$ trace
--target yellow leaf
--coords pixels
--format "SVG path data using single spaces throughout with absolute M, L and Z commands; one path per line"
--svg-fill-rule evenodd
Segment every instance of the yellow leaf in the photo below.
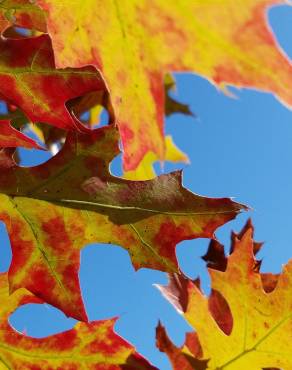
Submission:
M 152 152 L 147 152 L 146 154 L 135 170 L 125 171 L 123 177 L 129 180 L 146 180 L 154 178 L 156 175 L 153 164 L 160 159 Z M 166 149 L 165 160 L 175 162 L 182 162 L 189 163 L 188 156 L 179 149 L 174 143 L 172 137 L 169 135 L 165 137 L 165 145 Z
M 124 150 L 124 170 L 134 170 L 148 151 L 153 151 L 160 160 L 165 159 L 165 146 L 163 134 L 164 106 L 164 90 L 163 83 L 164 75 L 170 71 L 192 71 L 206 77 L 223 88 L 227 83 L 238 87 L 250 87 L 274 93 L 287 105 L 292 106 L 292 71 L 291 64 L 279 48 L 266 20 L 267 7 L 277 4 L 291 3 L 284 0 L 172 0 L 168 1 L 162 0 L 109 0 L 105 2 L 100 0 L 37 0 L 38 4 L 47 12 L 49 32 L 52 38 L 57 67 L 76 67 L 92 64 L 102 71 L 109 88 L 122 139 Z
M 157 343 L 160 350 L 167 353 L 173 364 L 174 370 L 209 369 L 233 370 L 288 369 L 292 368 L 292 339 L 291 335 L 292 323 L 292 300 L 291 296 L 292 278 L 292 260 L 285 266 L 281 275 L 264 274 L 259 272 L 259 262 L 255 260 L 254 254 L 260 246 L 252 240 L 253 230 L 252 226 L 249 222 L 239 235 L 233 235 L 232 252 L 228 258 L 224 257 L 224 248 L 218 243 L 213 241 L 208 253 L 209 267 L 214 261 L 216 255 L 217 266 L 209 269 L 212 285 L 212 291 L 210 297 L 206 297 L 202 292 L 198 283 L 177 275 L 171 276 L 169 286 L 158 286 L 168 300 L 174 305 L 196 331 L 195 333 L 188 333 L 186 342 L 181 349 L 172 344 L 161 325 L 157 329 Z M 197 367 L 192 367 L 195 362 Z
M 177 243 L 183 240 L 201 237 L 211 238 L 217 228 L 236 217 L 239 212 L 248 208 L 227 198 L 213 198 L 201 197 L 189 191 L 182 186 L 182 172 L 178 171 L 160 176 L 148 181 L 130 181 L 112 176 L 109 170 L 109 164 L 119 153 L 118 142 L 119 138 L 117 128 L 112 125 L 93 130 L 86 134 L 73 132 L 69 135 L 63 147 L 58 154 L 45 163 L 31 168 L 16 165 L 11 158 L 11 150 L 0 151 L 0 220 L 5 222 L 10 239 L 13 257 L 9 270 L 10 291 L 24 287 L 47 302 L 61 309 L 67 315 L 80 320 L 87 320 L 82 300 L 78 278 L 80 250 L 87 244 L 95 242 L 120 245 L 128 251 L 135 269 L 145 267 L 176 273 L 179 269 L 175 251 Z

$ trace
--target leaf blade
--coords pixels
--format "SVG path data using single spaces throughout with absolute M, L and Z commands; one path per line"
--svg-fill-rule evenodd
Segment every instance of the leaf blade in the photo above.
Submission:
M 74 328 L 67 331 L 44 338 L 38 339 L 29 337 L 18 332 L 9 325 L 8 319 L 10 314 L 20 306 L 29 303 L 43 303 L 25 289 L 21 289 L 9 296 L 9 291 L 6 273 L 0 275 L 0 285 L 1 305 L 0 314 L 1 318 L 0 327 L 0 360 L 6 369 L 16 368 L 28 369 L 32 368 L 41 369 L 55 369 L 66 368 L 77 369 L 84 366 L 89 369 L 112 369 L 116 370 L 128 368 L 130 369 L 151 370 L 157 369 L 136 352 L 135 348 L 114 332 L 114 326 L 116 319 L 96 321 L 89 323 L 78 323 Z
M 71 133 L 61 151 L 45 164 L 31 168 L 23 168 L 14 165 L 3 169 L 0 178 L 0 192 L 3 198 L 0 217 L 6 224 L 10 235 L 13 252 L 13 261 L 9 271 L 10 284 L 16 289 L 24 286 L 42 299 L 62 309 L 66 314 L 82 320 L 86 320 L 82 306 L 78 280 L 79 258 L 80 249 L 85 245 L 94 242 L 120 245 L 129 251 L 134 268 L 147 267 L 172 272 L 178 271 L 178 265 L 175 253 L 176 244 L 182 240 L 200 237 L 212 237 L 216 228 L 232 219 L 245 207 L 226 198 L 218 199 L 199 197 L 181 186 L 181 172 L 164 175 L 148 181 L 129 181 L 112 176 L 108 169 L 109 164 L 118 152 L 118 132 L 114 126 L 107 126 L 85 134 Z M 22 222 L 25 233 L 14 231 L 17 223 Z M 14 257 L 16 262 L 21 260 L 25 267 L 14 264 Z M 35 275 L 40 275 L 49 281 L 43 281 Z M 48 285 L 48 289 L 40 289 L 43 284 Z M 24 253 L 23 242 L 29 250 Z M 12 216 L 18 213 L 14 222 Z
M 105 7 L 102 1 L 91 0 L 83 1 L 77 0 L 73 1 L 38 0 L 38 3 L 47 14 L 49 32 L 52 38 L 58 67 L 73 66 L 78 67 L 87 64 L 93 64 L 102 72 L 110 89 L 125 152 L 124 157 L 124 170 L 134 170 L 148 151 L 155 153 L 160 160 L 164 160 L 165 148 L 163 135 L 164 105 L 165 98 L 163 84 L 164 75 L 171 71 L 192 71 L 203 76 L 226 91 L 226 85 L 259 89 L 273 93 L 288 106 L 292 106 L 291 83 L 291 63 L 280 49 L 267 23 L 265 12 L 271 5 L 287 3 L 279 0 L 243 0 L 235 3 L 229 0 L 219 1 L 200 1 L 190 2 L 185 0 L 181 2 L 157 0 L 151 2 L 125 0 L 121 3 L 116 1 L 108 2 Z M 115 49 L 115 59 L 111 53 L 111 49 Z M 62 21 L 66 16 L 66 24 Z
M 197 352 L 196 345 L 193 349 L 188 339 L 181 349 L 168 343 L 169 339 L 165 337 L 166 333 L 158 329 L 158 337 L 160 350 L 165 351 L 171 357 L 172 353 L 176 352 L 176 358 L 173 358 L 175 370 L 177 366 L 176 362 L 187 352 L 194 360 L 207 361 L 205 369 L 245 369 L 247 365 L 253 370 L 263 368 L 290 368 L 292 359 L 287 355 L 291 350 L 290 330 L 292 323 L 290 288 L 291 288 L 291 260 L 284 268 L 282 273 L 278 276 L 267 276 L 259 272 L 259 262 L 255 260 L 254 251 L 258 249 L 252 238 L 253 228 L 249 222 L 240 234 L 233 237 L 232 253 L 227 259 L 227 266 L 225 271 L 209 268 L 212 282 L 212 289 L 220 294 L 225 300 L 224 304 L 210 306 L 210 298 L 204 296 L 196 284 L 188 279 L 181 278 L 185 282 L 179 286 L 183 289 L 179 294 L 174 293 L 173 284 L 159 288 L 167 299 L 173 292 L 179 301 L 180 296 L 187 296 L 188 303 L 182 313 L 196 332 L 189 334 L 202 350 Z M 266 279 L 272 283 L 272 289 L 265 289 Z M 232 324 L 228 317 L 232 313 Z

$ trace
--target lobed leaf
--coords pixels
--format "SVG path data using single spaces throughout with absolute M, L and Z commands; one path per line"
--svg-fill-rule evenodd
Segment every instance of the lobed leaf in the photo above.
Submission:
M 288 106 L 292 105 L 291 83 L 292 83 L 291 63 L 279 48 L 275 39 L 267 23 L 266 14 L 268 7 L 278 4 L 292 4 L 287 0 L 220 0 L 172 1 L 156 0 L 152 1 L 142 0 L 105 1 L 97 0 L 36 0 L 47 14 L 48 28 L 53 44 L 57 67 L 79 67 L 89 64 L 95 65 L 103 74 L 108 85 L 121 134 L 124 150 L 124 167 L 126 171 L 135 169 L 148 151 L 154 152 L 160 160 L 164 159 L 165 147 L 163 133 L 164 105 L 165 96 L 163 84 L 164 75 L 171 71 L 192 71 L 203 76 L 224 89 L 226 85 L 254 88 L 273 93 Z
M 124 171 L 123 177 L 129 180 L 146 180 L 154 178 L 156 175 L 154 168 L 154 163 L 159 161 L 159 157 L 153 152 L 147 152 L 139 164 L 134 170 Z M 179 102 L 172 98 L 169 94 L 170 90 L 175 90 L 175 80 L 170 74 L 166 74 L 164 82 L 165 92 L 165 115 L 169 116 L 175 113 L 178 113 L 195 117 L 195 116 L 191 111 L 188 105 Z M 172 136 L 168 135 L 164 138 L 165 151 L 165 155 L 164 160 L 178 163 L 180 162 L 189 163 L 189 159 L 187 155 L 178 148 L 173 141 Z M 163 163 L 160 164 L 163 166 Z
M 25 0 L 2 0 L 0 4 L 0 32 L 3 33 L 8 27 L 15 26 L 45 32 L 47 31 L 45 14 L 40 8 L 31 1 Z
M 36 142 L 25 135 L 11 126 L 11 124 L 9 120 L 0 120 L 0 147 L 4 148 L 5 147 L 17 147 L 19 146 L 29 148 L 44 149 L 36 143 Z
M 144 157 L 135 170 L 127 171 L 123 172 L 123 177 L 129 180 L 146 180 L 153 179 L 156 175 L 154 168 L 154 163 L 160 159 L 152 152 L 148 152 Z M 189 159 L 187 155 L 178 148 L 173 141 L 172 136 L 168 135 L 165 138 L 165 148 L 166 146 L 165 159 L 166 161 L 170 161 L 178 163 L 180 162 L 189 163 Z
M 226 260 L 226 265 L 222 257 L 220 263 L 213 268 L 209 267 L 212 284 L 212 292 L 209 298 L 204 296 L 199 287 L 198 283 L 182 277 L 172 276 L 169 285 L 159 287 L 164 296 L 174 305 L 196 331 L 196 333 L 188 333 L 185 344 L 180 348 L 172 344 L 161 324 L 157 329 L 157 343 L 160 350 L 166 352 L 170 359 L 175 370 L 182 369 L 208 369 L 253 370 L 278 368 L 283 369 L 290 369 L 292 365 L 291 355 L 292 349 L 291 331 L 292 325 L 292 301 L 290 292 L 292 284 L 292 261 L 288 262 L 280 275 L 264 274 L 259 272 L 260 263 L 255 259 L 254 254 L 259 248 L 259 244 L 253 242 L 253 226 L 249 223 L 239 235 L 232 235 L 232 253 Z M 211 244 L 207 259 L 212 260 L 211 256 L 216 252 L 218 257 L 219 246 Z
M 71 100 L 67 105 L 70 111 L 78 118 L 84 113 L 88 112 L 88 119 L 81 122 L 90 129 L 100 124 L 101 113 L 104 108 L 109 115 L 109 123 L 113 123 L 115 118 L 111 104 L 109 95 L 107 91 L 100 90 L 98 91 L 93 91 L 76 99 Z M 28 128 L 45 144 L 48 149 L 54 148 L 55 142 L 65 142 L 66 132 L 57 128 L 52 126 L 40 124 L 30 124 Z M 124 172 L 124 177 L 133 180 L 144 180 L 154 178 L 155 174 L 153 167 L 154 162 L 160 159 L 153 153 L 150 152 L 146 154 L 136 170 Z M 165 111 L 166 116 L 176 113 L 195 116 L 191 111 L 188 105 L 178 102 L 169 95 L 169 91 L 175 90 L 175 81 L 171 75 L 167 75 L 164 82 L 166 94 Z M 171 136 L 165 136 L 165 145 L 166 149 L 165 158 L 166 161 L 181 162 L 189 163 L 187 155 L 180 150 L 175 144 Z M 26 124 L 28 120 L 19 109 L 10 113 L 3 118 L 9 118 L 19 126 Z
M 183 240 L 201 237 L 212 237 L 216 228 L 234 218 L 238 212 L 246 207 L 225 198 L 217 199 L 201 197 L 185 189 L 181 183 L 181 171 L 163 175 L 152 180 L 144 181 L 130 181 L 112 176 L 109 171 L 109 164 L 118 153 L 118 130 L 113 126 L 107 126 L 85 134 L 71 133 L 61 151 L 45 164 L 31 168 L 22 168 L 6 160 L 0 174 L 0 194 L 1 201 L 0 220 L 4 221 L 9 232 L 13 255 L 12 263 L 9 270 L 9 279 L 11 292 L 23 286 L 45 301 L 59 308 L 68 315 L 81 320 L 86 320 L 79 287 L 78 274 L 80 249 L 85 245 L 93 242 L 118 244 L 128 250 L 135 268 L 147 267 L 170 272 L 178 272 L 178 267 L 175 252 L 176 244 Z
M 106 90 L 104 83 L 100 75 L 94 67 L 90 66 L 77 69 L 68 68 L 62 69 L 55 69 L 54 57 L 49 36 L 45 34 L 37 37 L 21 39 L 0 39 L 0 51 L 1 55 L 0 64 L 0 81 L 1 85 L 0 94 L 3 99 L 15 105 L 22 110 L 27 117 L 29 121 L 33 123 L 38 122 L 46 123 L 63 129 L 72 130 L 82 130 L 83 126 L 69 111 L 66 105 L 71 100 L 81 96 L 91 91 Z
M 90 323 L 78 323 L 73 329 L 41 339 L 32 338 L 16 331 L 10 326 L 8 320 L 11 313 L 20 306 L 29 303 L 42 303 L 37 299 L 33 295 L 24 289 L 19 290 L 10 296 L 7 279 L 7 274 L 0 274 L 0 297 L 1 301 L 0 312 L 0 369 L 47 370 L 69 369 L 75 370 L 83 368 L 95 370 L 155 370 L 156 368 L 152 366 L 142 357 L 135 350 L 135 348 L 114 332 L 113 327 L 116 319 L 98 321 L 94 321 Z

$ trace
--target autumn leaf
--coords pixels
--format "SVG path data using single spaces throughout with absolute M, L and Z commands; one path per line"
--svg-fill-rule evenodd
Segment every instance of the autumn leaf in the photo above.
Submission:
M 82 129 L 83 127 L 79 120 L 67 109 L 66 105 L 71 100 L 93 91 L 106 89 L 100 75 L 94 67 L 89 66 L 78 69 L 67 68 L 65 69 L 56 69 L 50 39 L 48 35 L 40 35 L 42 36 L 24 39 L 0 39 L 0 51 L 1 55 L 0 64 L 0 81 L 1 85 L 0 92 L 1 97 L 6 101 L 15 105 L 22 110 L 30 122 L 34 123 L 37 122 L 47 123 L 60 128 L 70 130 Z
M 25 289 L 19 289 L 10 296 L 9 293 L 7 274 L 0 274 L 0 297 L 1 301 L 0 312 L 0 368 L 4 370 L 7 369 L 32 369 L 37 370 L 78 369 L 82 368 L 100 370 L 156 370 L 144 358 L 135 351 L 135 348 L 114 332 L 115 319 L 96 321 L 89 323 L 78 323 L 73 329 L 54 335 L 44 338 L 38 339 L 27 336 L 18 332 L 11 327 L 8 321 L 9 317 L 19 306 L 30 303 L 41 303 L 41 301 L 35 297 Z
M 25 135 L 11 126 L 11 123 L 7 120 L 0 120 L 0 147 L 16 147 L 20 146 L 22 147 L 29 148 L 44 149 L 39 145 L 33 140 L 29 138 Z
M 102 72 L 109 87 L 121 134 L 124 150 L 124 167 L 126 171 L 135 169 L 146 153 L 151 150 L 163 161 L 165 151 L 163 132 L 164 106 L 164 93 L 163 80 L 166 73 L 172 71 L 192 71 L 205 77 L 222 88 L 226 85 L 241 87 L 255 88 L 274 93 L 279 99 L 288 105 L 292 105 L 291 85 L 292 81 L 291 64 L 280 49 L 267 23 L 266 12 L 269 6 L 291 2 L 283 0 L 223 0 L 169 1 L 159 0 L 149 1 L 133 0 L 113 1 L 89 0 L 37 0 L 37 3 L 47 12 L 48 30 L 52 38 L 57 67 L 79 67 L 89 64 L 95 65 Z
M 260 262 L 255 259 L 254 254 L 260 246 L 252 240 L 253 228 L 249 222 L 242 233 L 232 236 L 232 254 L 226 260 L 226 265 L 223 258 L 215 268 L 209 268 L 212 284 L 212 291 L 210 297 L 206 297 L 201 291 L 198 283 L 182 277 L 173 275 L 168 286 L 159 286 L 162 292 L 185 318 L 196 331 L 196 333 L 188 333 L 186 341 L 182 348 L 175 347 L 167 336 L 165 329 L 160 324 L 157 330 L 157 343 L 160 350 L 166 352 L 170 359 L 175 370 L 201 369 L 255 370 L 264 369 L 290 369 L 292 365 L 291 355 L 292 351 L 291 329 L 292 325 L 292 300 L 291 296 L 292 278 L 292 261 L 288 262 L 280 275 L 264 274 L 259 272 Z M 218 245 L 211 244 L 207 259 L 210 264 L 215 253 L 222 255 L 223 249 Z M 192 366 L 196 363 L 200 367 Z
M 94 91 L 70 101 L 68 105 L 70 109 L 76 117 L 80 117 L 83 113 L 88 112 L 88 120 L 82 121 L 87 127 L 92 128 L 98 126 L 100 123 L 102 110 L 105 109 L 109 115 L 109 123 L 113 123 L 115 119 L 114 114 L 109 95 L 107 91 L 99 90 L 101 91 Z M 48 149 L 53 148 L 56 142 L 65 142 L 66 132 L 57 128 L 52 126 L 40 124 L 28 124 L 29 129 L 45 144 Z M 169 95 L 170 91 L 175 91 L 176 87 L 174 78 L 169 74 L 165 76 L 164 84 L 166 93 L 165 110 L 165 115 L 169 116 L 175 113 L 178 113 L 195 117 L 195 113 L 192 113 L 188 105 L 181 103 L 173 98 Z M 135 170 L 124 172 L 123 177 L 132 180 L 142 180 L 151 179 L 157 176 L 152 165 L 160 159 L 152 152 L 148 152 Z M 173 139 L 169 134 L 165 138 L 165 161 L 180 162 L 189 163 L 188 156 L 179 149 L 173 141 Z M 11 118 L 16 125 L 21 126 L 29 121 L 19 110 L 10 114 L 7 118 Z
M 16 26 L 24 28 L 31 29 L 43 32 L 47 31 L 45 15 L 44 13 L 37 5 L 33 4 L 33 1 L 23 0 L 2 0 L 0 4 L 0 32 L 2 33 L 8 28 L 12 26 Z
M 238 212 L 246 207 L 225 198 L 217 199 L 201 197 L 185 189 L 181 183 L 182 175 L 180 171 L 160 176 L 150 181 L 129 181 L 112 176 L 109 171 L 109 164 L 118 153 L 118 130 L 113 126 L 106 126 L 86 134 L 71 133 L 61 151 L 45 164 L 31 168 L 23 168 L 4 160 L 5 166 L 1 169 L 0 181 L 1 205 L 0 220 L 4 221 L 9 232 L 13 256 L 9 272 L 10 291 L 24 287 L 45 301 L 59 308 L 66 314 L 81 320 L 86 320 L 86 315 L 84 310 L 80 293 L 78 277 L 80 248 L 91 242 L 118 244 L 128 250 L 135 269 L 146 267 L 171 272 L 178 272 L 178 267 L 175 252 L 176 244 L 183 240 L 201 237 L 212 237 L 216 228 L 234 218 Z
M 159 157 L 153 152 L 147 152 L 139 164 L 134 170 L 124 171 L 123 177 L 130 180 L 144 180 L 153 179 L 156 175 L 154 168 L 155 162 L 159 161 Z M 165 77 L 164 82 L 166 99 L 165 102 L 165 115 L 169 116 L 175 113 L 178 113 L 186 115 L 196 117 L 191 111 L 188 105 L 181 103 L 170 96 L 170 92 L 176 89 L 175 81 L 173 77 L 168 73 Z M 178 163 L 180 162 L 189 163 L 189 159 L 187 155 L 178 148 L 174 142 L 171 135 L 167 135 L 164 139 L 165 151 L 165 155 L 164 160 L 173 162 Z M 165 164 L 161 162 L 161 167 Z
M 185 343 L 183 348 L 179 348 L 174 345 L 169 338 L 166 331 L 164 327 L 159 323 L 156 329 L 156 337 L 157 339 L 156 344 L 159 350 L 166 353 L 172 365 L 172 370 L 203 370 L 207 369 L 208 360 L 202 360 L 194 357 L 197 355 L 201 356 L 201 348 L 195 333 L 187 333 Z
M 43 146 L 50 150 L 53 155 L 56 154 L 56 144 L 62 144 L 65 142 L 67 131 L 58 127 L 45 124 L 41 122 L 33 123 L 30 122 L 28 117 L 17 107 L 6 103 L 7 108 L 7 112 L 0 113 L 0 119 L 10 120 L 14 127 L 18 129 L 22 129 L 25 127 L 26 131 L 28 131 L 41 142 Z M 104 106 L 111 115 L 111 106 L 109 97 L 107 91 L 103 90 L 99 90 L 97 91 L 92 91 L 70 101 L 66 104 L 67 108 L 71 114 L 83 123 L 86 128 L 91 129 L 93 126 L 98 124 L 99 119 L 96 115 L 98 110 L 100 114 Z M 80 117 L 87 111 L 89 114 L 90 119 L 86 121 Z M 109 123 L 114 122 L 110 115 Z
M 135 170 L 128 171 L 124 171 L 123 176 L 125 179 L 132 180 L 146 180 L 153 179 L 156 175 L 154 168 L 154 163 L 160 159 L 152 152 L 148 152 L 144 157 Z M 167 161 L 171 161 L 177 163 L 183 162 L 185 163 L 189 163 L 189 159 L 187 155 L 178 148 L 173 141 L 172 136 L 168 135 L 165 138 L 165 148 L 166 146 L 165 159 Z

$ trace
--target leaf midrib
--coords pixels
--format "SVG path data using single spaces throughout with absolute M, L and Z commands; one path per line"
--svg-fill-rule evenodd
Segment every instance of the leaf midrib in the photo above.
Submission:
M 292 317 L 292 313 L 290 313 L 281 320 L 273 327 L 249 349 L 244 350 L 236 356 L 231 359 L 224 364 L 215 369 L 218 370 L 222 370 L 229 366 L 230 365 L 235 362 L 248 353 L 252 352 L 257 350 L 257 347 L 262 343 L 269 337 L 281 326 Z
M 84 156 L 82 152 L 78 154 L 78 146 L 75 147 L 76 152 L 76 156 L 72 158 L 68 164 L 59 170 L 46 180 L 36 186 L 26 194 L 21 194 L 17 193 L 12 195 L 7 193 L 7 195 L 15 197 L 24 197 L 60 204 L 77 209 L 83 206 L 91 207 L 104 208 L 122 211 L 145 212 L 153 214 L 160 214 L 172 216 L 198 216 L 207 215 L 240 213 L 241 209 L 238 205 L 237 209 L 226 210 L 206 211 L 195 212 L 189 211 L 185 212 L 173 211 L 167 211 L 141 207 L 137 206 L 127 206 L 114 204 L 100 203 L 95 201 L 74 199 L 58 198 L 36 195 L 33 193 L 47 187 L 53 182 L 59 181 L 62 176 L 72 168 L 78 166 L 78 162 L 82 161 Z M 96 150 L 87 150 L 86 154 L 96 154 Z M 115 178 L 114 176 L 110 175 L 110 177 Z

